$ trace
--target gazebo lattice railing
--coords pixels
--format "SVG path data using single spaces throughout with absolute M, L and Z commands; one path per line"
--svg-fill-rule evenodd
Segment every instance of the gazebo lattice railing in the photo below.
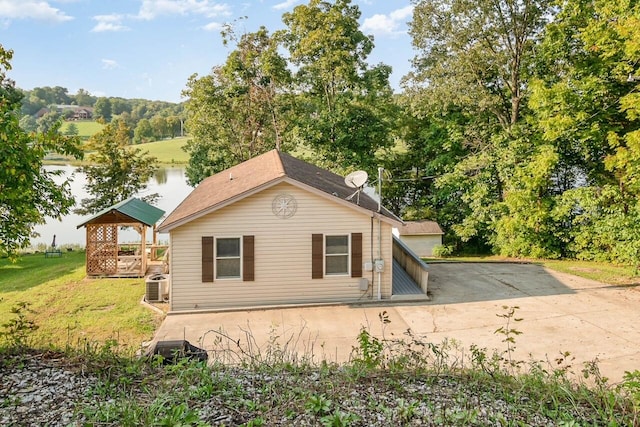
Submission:
M 118 251 L 118 224 L 87 224 L 87 241 L 86 250 L 87 264 L 86 269 L 88 275 L 115 275 L 118 271 L 117 259 Z

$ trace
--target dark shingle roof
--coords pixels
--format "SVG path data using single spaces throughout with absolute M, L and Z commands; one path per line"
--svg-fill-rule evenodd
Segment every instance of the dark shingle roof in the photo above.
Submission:
M 356 191 L 344 184 L 344 178 L 336 174 L 276 150 L 272 150 L 216 174 L 202 181 L 185 199 L 162 223 L 159 228 L 162 233 L 180 224 L 199 217 L 215 210 L 220 207 L 288 178 L 293 181 L 313 188 L 331 197 L 335 197 L 347 201 L 356 207 L 356 196 L 351 200 L 346 199 Z M 357 207 L 374 212 L 378 211 L 378 203 L 365 193 L 361 193 Z M 400 222 L 399 218 L 383 207 L 380 214 L 393 222 Z

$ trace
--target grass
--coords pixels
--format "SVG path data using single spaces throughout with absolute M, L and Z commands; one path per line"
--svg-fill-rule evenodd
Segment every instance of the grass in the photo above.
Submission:
M 0 259 L 0 325 L 5 325 L 13 316 L 10 310 L 25 301 L 33 312 L 30 317 L 40 327 L 34 332 L 33 341 L 40 343 L 46 343 L 58 347 L 73 346 L 87 341 L 104 342 L 114 338 L 125 348 L 132 350 L 138 347 L 142 342 L 151 338 L 158 321 L 156 314 L 138 303 L 145 291 L 144 279 L 85 279 L 85 252 L 65 252 L 61 258 L 45 258 L 43 254 L 24 255 L 15 265 L 7 259 Z
M 190 155 L 181 149 L 186 143 L 189 137 L 179 137 L 169 140 L 165 140 L 142 144 L 131 146 L 148 151 L 150 155 L 155 156 L 160 164 L 167 165 L 183 165 L 188 163 Z
M 78 135 L 83 141 L 89 139 L 93 135 L 101 131 L 104 126 L 96 121 L 84 120 L 78 121 L 65 121 L 61 127 L 60 132 L 64 134 L 71 123 L 75 124 L 78 129 Z

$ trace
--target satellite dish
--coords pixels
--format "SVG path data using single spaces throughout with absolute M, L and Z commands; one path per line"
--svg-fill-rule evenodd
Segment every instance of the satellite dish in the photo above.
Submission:
M 348 187 L 355 188 L 361 188 L 366 182 L 368 178 L 368 175 L 366 171 L 359 170 L 348 174 L 345 178 L 345 183 Z

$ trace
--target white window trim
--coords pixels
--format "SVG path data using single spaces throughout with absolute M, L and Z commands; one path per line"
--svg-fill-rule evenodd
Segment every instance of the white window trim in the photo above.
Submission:
M 226 236 L 214 236 L 214 281 L 235 281 L 242 280 L 243 270 L 243 236 Z M 217 252 L 217 243 L 218 239 L 239 239 L 239 257 L 218 257 Z M 236 259 L 239 258 L 239 276 L 227 277 L 218 277 L 218 260 L 229 259 Z
M 323 234 L 323 269 L 325 277 L 350 277 L 351 273 L 351 233 L 340 234 L 336 233 L 329 234 Z M 327 256 L 343 256 L 346 254 L 327 254 L 327 246 L 326 248 L 327 237 L 344 237 L 347 236 L 347 271 L 338 273 L 327 273 Z

